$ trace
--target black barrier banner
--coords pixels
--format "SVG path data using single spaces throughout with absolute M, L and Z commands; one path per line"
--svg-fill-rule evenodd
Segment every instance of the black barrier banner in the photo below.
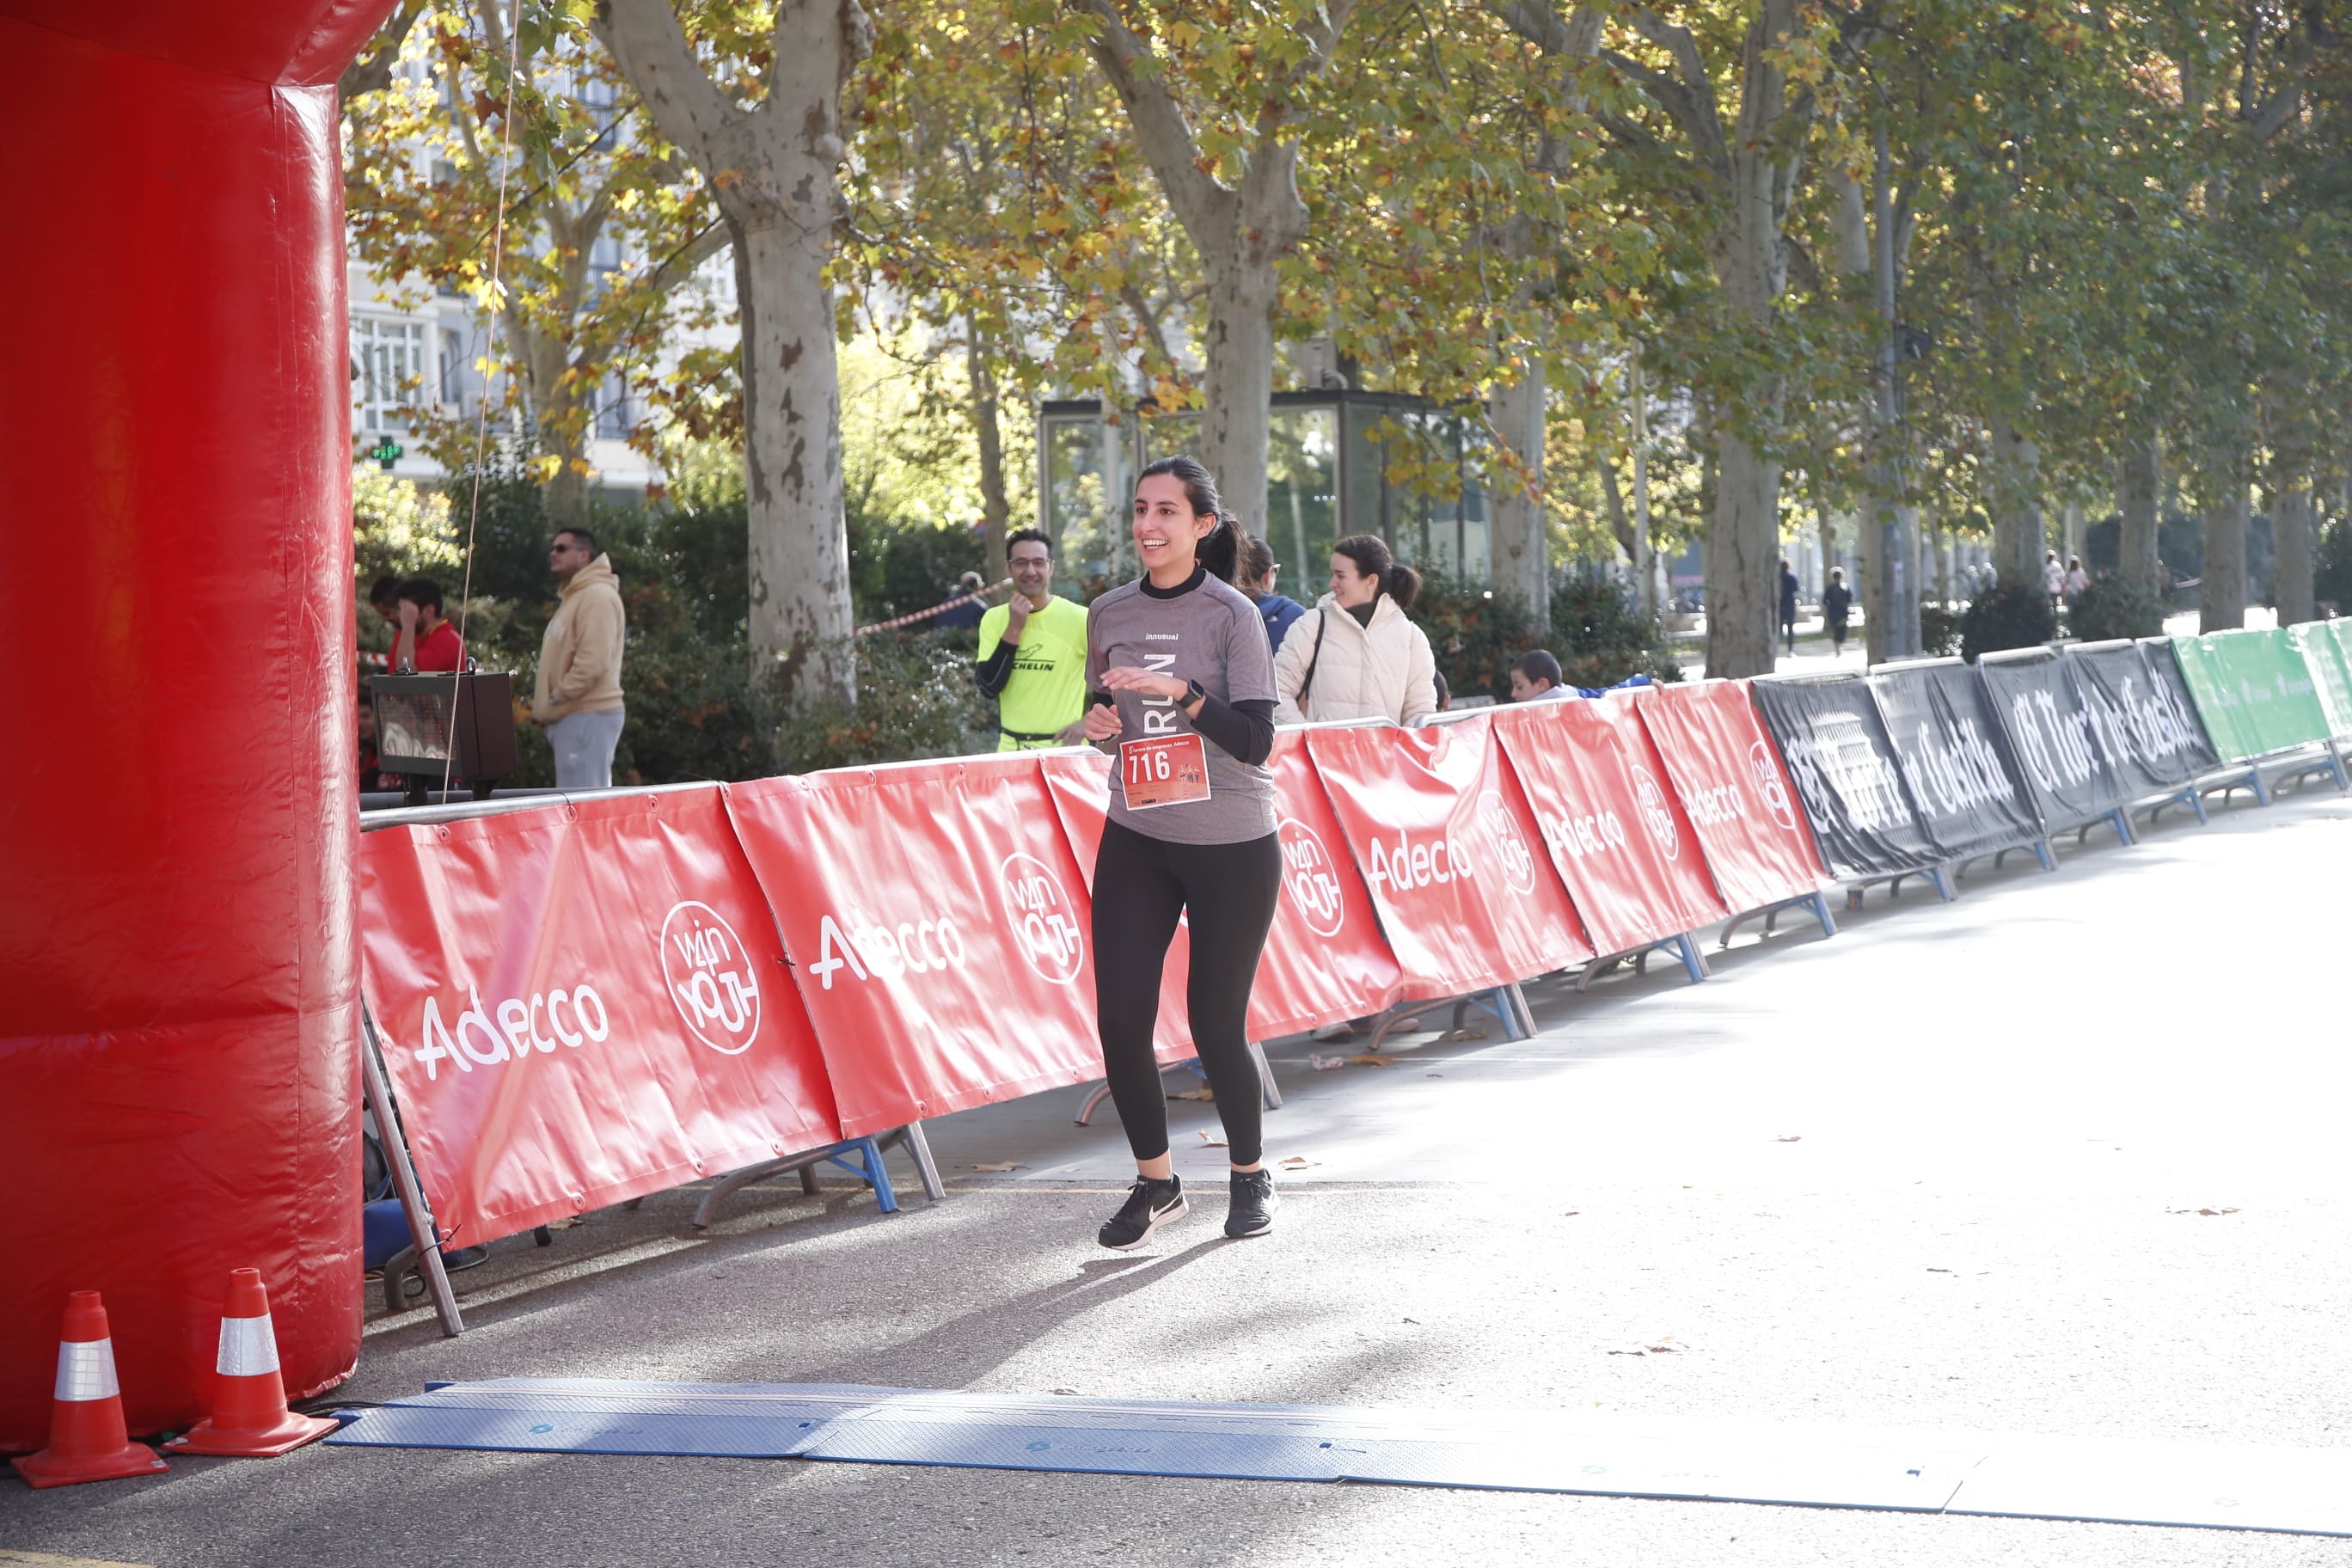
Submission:
M 2091 731 L 2105 755 L 2125 799 L 2168 793 L 2220 763 L 2188 695 L 2168 647 L 2118 643 L 2069 648 L 2064 656 L 2091 721 Z
M 2011 753 L 2046 825 L 2053 831 L 2091 822 L 2112 812 L 2126 795 L 2068 663 L 2053 650 L 2042 648 L 2031 657 L 1986 657 L 1976 667 L 2007 733 Z
M 1940 858 L 1905 783 L 1877 705 L 1862 677 L 1799 682 L 1757 680 L 1751 689 L 1760 712 L 1790 770 L 1831 874 L 1842 881 L 1916 870 L 1933 865 Z
M 1899 668 L 1869 677 L 1910 793 L 1943 859 L 1966 859 L 2040 838 L 2042 830 L 2007 750 L 2006 738 L 1981 683 L 1966 665 L 1952 660 Z

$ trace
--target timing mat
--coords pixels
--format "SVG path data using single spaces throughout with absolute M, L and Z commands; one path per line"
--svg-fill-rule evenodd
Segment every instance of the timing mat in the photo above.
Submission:
M 423 1394 L 342 1415 L 347 1424 L 327 1442 L 352 1446 L 811 1460 L 1255 1480 L 1338 1481 L 1803 1505 L 2352 1535 L 2352 1448 L 2319 1450 L 1628 1416 L 1618 1413 L 1446 1411 L 934 1392 L 856 1384 L 718 1384 L 519 1378 L 430 1385 Z

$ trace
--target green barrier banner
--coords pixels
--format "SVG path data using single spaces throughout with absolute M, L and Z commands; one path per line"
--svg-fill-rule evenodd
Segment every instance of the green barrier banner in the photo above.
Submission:
M 2179 668 L 2218 752 L 2225 761 L 2244 761 L 2275 752 L 2326 742 L 2332 733 L 2309 667 L 2288 630 L 2240 629 L 2172 639 Z
M 2309 622 L 2290 628 L 2290 634 L 2298 647 L 2315 680 L 2315 689 L 2332 733 L 2338 737 L 2352 736 L 2352 662 L 2347 662 L 2339 636 L 2327 622 Z

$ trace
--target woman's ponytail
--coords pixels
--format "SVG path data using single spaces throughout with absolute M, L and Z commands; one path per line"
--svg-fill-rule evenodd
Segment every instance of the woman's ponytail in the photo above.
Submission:
M 1232 514 L 1219 511 L 1217 527 L 1201 541 L 1197 548 L 1196 561 L 1213 576 L 1229 584 L 1234 584 L 1239 561 L 1241 531 L 1238 521 Z
M 1391 565 L 1381 575 L 1382 590 L 1397 603 L 1399 609 L 1409 611 L 1415 601 L 1422 584 L 1421 576 L 1413 567 L 1399 563 Z

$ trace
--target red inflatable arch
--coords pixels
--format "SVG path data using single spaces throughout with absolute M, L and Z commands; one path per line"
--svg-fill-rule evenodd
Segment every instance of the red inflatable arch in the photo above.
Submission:
M 361 1329 L 352 881 L 355 832 L 349 404 L 336 81 L 391 0 L 0 0 L 0 206 L 16 238 L 0 250 L 0 295 L 13 303 L 0 398 L 0 548 L 9 598 L 0 703 L 0 1449 L 44 1440 L 62 1305 L 75 1288 L 103 1291 L 132 1431 L 184 1425 L 202 1414 L 227 1271 L 255 1266 L 267 1276 L 289 1393 L 319 1392 L 353 1366 Z

